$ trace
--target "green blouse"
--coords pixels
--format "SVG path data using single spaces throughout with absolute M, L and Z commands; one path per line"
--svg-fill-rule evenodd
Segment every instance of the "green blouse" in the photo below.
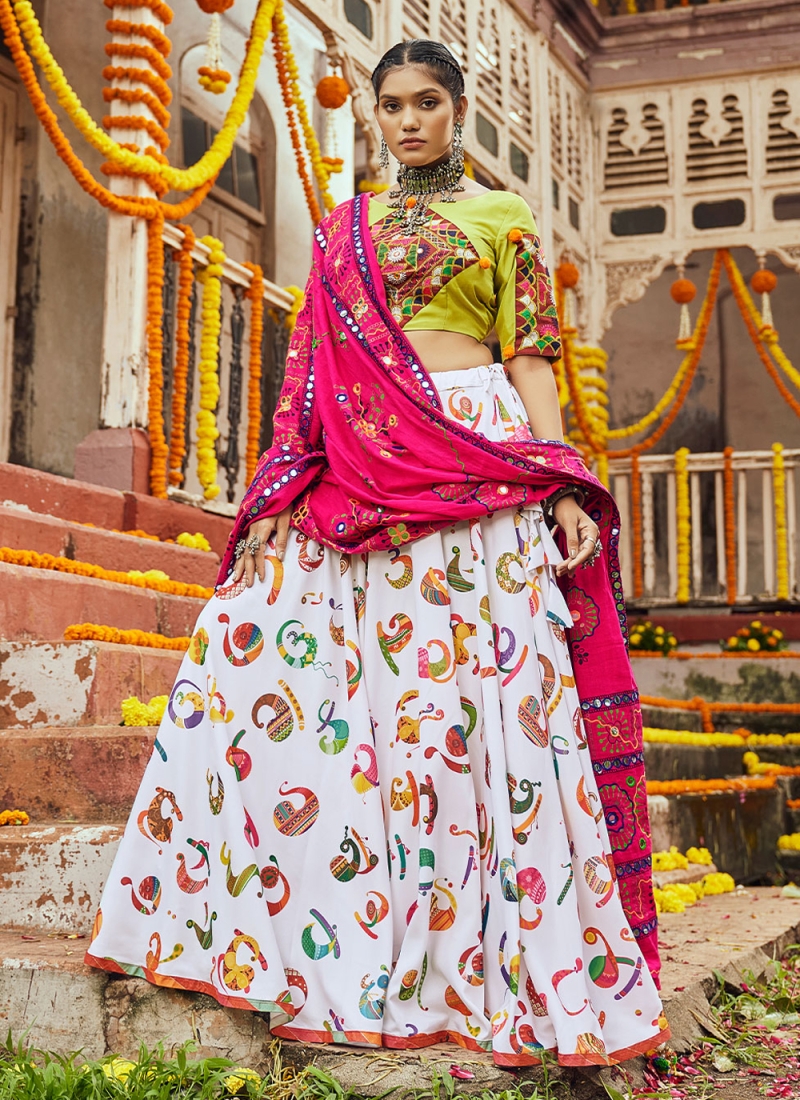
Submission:
M 369 204 L 369 224 L 383 278 L 389 307 L 397 323 L 406 330 L 433 330 L 465 333 L 482 342 L 495 327 L 505 360 L 519 353 L 560 358 L 561 342 L 552 285 L 530 209 L 521 197 L 505 191 L 493 191 L 451 203 L 431 203 L 432 218 L 412 233 L 399 225 L 396 212 L 372 198 Z

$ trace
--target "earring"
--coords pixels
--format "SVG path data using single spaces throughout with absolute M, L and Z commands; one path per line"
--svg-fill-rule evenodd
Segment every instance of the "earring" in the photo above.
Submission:
M 463 158 L 464 151 L 463 136 L 463 126 L 460 121 L 456 121 L 454 125 L 453 136 L 453 153 L 456 157 Z
M 388 169 L 389 165 L 389 149 L 385 137 L 381 136 L 380 151 L 378 161 L 381 168 Z

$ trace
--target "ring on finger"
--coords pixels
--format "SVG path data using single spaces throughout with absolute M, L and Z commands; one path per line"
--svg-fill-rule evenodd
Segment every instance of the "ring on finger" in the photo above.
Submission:
M 247 541 L 247 548 L 251 555 L 255 556 L 261 545 L 261 539 L 257 534 L 253 534 Z

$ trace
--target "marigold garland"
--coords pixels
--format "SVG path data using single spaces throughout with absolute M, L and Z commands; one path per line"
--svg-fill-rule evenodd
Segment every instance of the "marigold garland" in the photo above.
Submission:
M 776 583 L 776 598 L 780 600 L 788 600 L 790 595 L 789 588 L 789 548 L 788 537 L 785 463 L 782 443 L 772 443 L 773 457 L 772 469 L 774 517 L 775 525 Z
M 748 744 L 747 738 L 737 733 L 696 733 L 692 731 L 644 727 L 643 732 L 644 743 L 657 744 L 673 744 L 706 747 L 723 747 L 727 746 L 742 747 Z
M 183 652 L 188 649 L 191 640 L 189 636 L 169 637 L 160 634 L 133 629 L 124 630 L 102 624 L 85 623 L 69 625 L 63 633 L 66 641 L 87 640 Z
M 639 453 L 635 452 L 631 457 L 631 517 L 632 539 L 633 577 L 633 598 L 641 598 L 644 593 L 643 566 L 643 533 L 642 510 L 642 486 L 639 459 Z
M 174 486 L 181 486 L 184 480 L 183 465 L 186 452 L 186 422 L 187 412 L 186 403 L 189 366 L 190 330 L 194 268 L 192 253 L 196 238 L 191 227 L 185 225 L 180 227 L 183 234 L 182 248 L 174 254 L 178 264 L 178 282 L 176 299 L 175 356 L 173 383 L 169 456 L 169 482 Z
M 751 713 L 800 714 L 800 703 L 783 703 L 709 702 L 699 697 L 686 700 L 679 700 L 647 695 L 642 695 L 639 700 L 643 705 L 651 708 L 696 711 L 700 713 L 704 732 L 714 733 L 713 714 L 716 712 Z
M 293 110 L 295 104 L 292 93 L 291 79 L 288 70 L 288 65 L 281 35 L 275 34 L 273 38 L 273 50 L 281 93 L 286 113 L 291 142 L 294 150 L 296 164 L 310 214 L 314 224 L 318 224 L 322 217 L 322 212 L 319 206 L 306 166 L 301 140 Z
M 690 586 L 691 548 L 690 540 L 691 532 L 691 517 L 689 487 L 688 458 L 690 453 L 688 448 L 683 447 L 676 452 L 674 460 L 675 466 L 677 535 L 677 582 L 676 601 L 680 604 L 688 603 L 691 595 Z
M 676 660 L 713 659 L 741 659 L 743 650 L 715 652 L 671 651 L 666 653 L 661 650 L 642 650 L 632 647 L 631 657 L 642 658 L 661 658 L 665 657 Z M 780 651 L 768 650 L 746 651 L 747 659 L 781 658 L 800 659 L 800 650 L 786 650 Z
M 726 269 L 735 299 L 752 341 L 763 364 L 784 399 L 796 415 L 800 416 L 800 403 L 786 387 L 770 357 L 753 316 L 755 309 L 750 299 L 751 308 L 747 309 L 749 294 L 739 271 L 727 250 L 721 250 Z
M 205 552 L 211 552 L 211 546 L 205 535 L 201 532 L 197 532 L 193 534 L 186 532 L 182 532 L 175 539 L 175 544 L 188 548 L 198 550 Z
M 800 810 L 800 798 L 795 799 L 787 799 L 785 804 L 787 809 L 791 811 L 795 811 Z
M 776 776 L 765 776 L 759 777 L 743 776 L 728 779 L 647 781 L 647 794 L 671 796 L 685 794 L 706 794 L 727 793 L 735 791 L 744 792 L 754 790 L 771 789 L 776 786 Z
M 143 176 L 156 175 L 175 190 L 190 191 L 209 181 L 217 175 L 231 153 L 236 136 L 245 118 L 253 97 L 260 62 L 275 12 L 276 0 L 259 0 L 251 28 L 237 88 L 222 125 L 209 148 L 196 164 L 187 169 L 178 169 L 160 162 L 151 156 L 132 153 L 108 136 L 91 117 L 70 85 L 44 39 L 30 0 L 13 0 L 13 15 L 10 6 L 12 0 L 0 0 L 0 6 L 14 17 L 26 40 L 32 57 L 41 68 L 57 99 L 86 140 L 112 161 L 124 168 L 132 175 Z M 148 49 L 134 44 L 118 44 L 124 46 L 130 46 L 132 50 L 114 51 L 119 56 L 145 56 L 130 51 Z M 163 77 L 166 63 L 156 51 L 152 51 L 159 61 L 148 59 Z
M 329 211 L 335 207 L 335 201 L 329 190 L 328 183 L 330 171 L 324 164 L 322 154 L 316 134 L 310 120 L 299 82 L 299 70 L 293 54 L 284 8 L 283 0 L 277 0 L 273 19 L 274 41 L 277 59 L 278 52 L 282 53 L 290 86 L 291 96 L 304 134 L 306 145 L 313 170 L 325 208 Z
M 30 820 L 29 816 L 25 811 L 17 809 L 9 809 L 0 812 L 0 827 L 7 826 L 23 826 L 28 824 Z
M 137 577 L 125 572 L 110 570 L 94 564 L 28 550 L 18 550 L 0 546 L 0 561 L 9 564 L 55 571 L 110 581 L 120 584 L 149 589 L 169 594 L 207 600 L 213 595 L 213 588 L 171 580 L 156 579 L 143 574 Z
M 219 350 L 221 327 L 221 279 L 225 257 L 222 241 L 210 236 L 205 236 L 200 240 L 209 250 L 208 265 L 198 273 L 197 278 L 203 289 L 201 314 L 202 318 L 202 330 L 198 368 L 200 393 L 197 417 L 197 475 L 207 500 L 214 499 L 221 491 L 217 478 L 218 471 L 216 449 L 216 441 L 220 435 L 215 415 L 220 395 L 219 376 Z
M 47 101 L 38 82 L 33 66 L 24 48 L 9 0 L 0 0 L 0 24 L 14 62 L 38 119 L 50 139 L 57 154 L 70 171 L 79 186 L 103 206 L 117 213 L 151 219 L 160 214 L 167 218 L 179 219 L 188 216 L 199 206 L 211 189 L 214 179 L 209 180 L 178 204 L 170 204 L 151 198 L 132 198 L 117 195 L 96 180 L 75 153 Z M 105 79 L 113 79 L 115 75 L 126 75 L 126 69 L 110 72 L 108 67 L 102 71 Z M 131 70 L 131 79 L 146 82 L 145 70 Z
M 800 833 L 794 833 L 781 835 L 778 839 L 777 846 L 779 850 L 787 850 L 800 851 Z
M 744 753 L 743 762 L 749 776 L 800 776 L 800 766 L 781 765 L 776 763 L 762 762 L 757 754 L 752 750 Z
M 174 17 L 174 13 L 167 3 L 162 0 L 103 0 L 106 7 L 111 9 L 116 8 L 138 8 L 145 7 L 152 11 L 156 18 L 157 18 L 166 25 L 170 24 Z
M 167 495 L 167 464 L 168 452 L 163 421 L 163 287 L 164 283 L 163 216 L 159 215 L 147 222 L 147 330 L 148 394 L 148 433 L 150 444 L 150 492 L 156 497 L 165 499 Z
M 724 540 L 725 550 L 726 574 L 726 601 L 729 606 L 736 604 L 737 590 L 736 529 L 734 494 L 733 448 L 729 446 L 724 449 L 723 482 Z
M 251 282 L 246 294 L 251 301 L 248 372 L 248 414 L 245 481 L 249 484 L 254 477 L 260 453 L 260 443 L 262 414 L 261 391 L 264 300 L 264 278 L 261 266 L 250 262 L 243 264 L 251 273 Z

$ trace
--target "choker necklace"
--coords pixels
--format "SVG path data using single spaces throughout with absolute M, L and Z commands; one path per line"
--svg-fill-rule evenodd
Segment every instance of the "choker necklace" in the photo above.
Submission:
M 436 167 L 422 167 L 418 168 L 401 165 L 398 171 L 397 188 L 389 192 L 389 198 L 393 200 L 389 205 L 398 212 L 397 216 L 407 231 L 414 231 L 429 216 L 429 204 L 434 194 L 441 193 L 441 202 L 445 203 L 458 201 L 453 197 L 456 192 L 463 192 L 466 188 L 459 182 L 464 172 L 464 160 L 461 151 L 454 151 L 448 159 Z

